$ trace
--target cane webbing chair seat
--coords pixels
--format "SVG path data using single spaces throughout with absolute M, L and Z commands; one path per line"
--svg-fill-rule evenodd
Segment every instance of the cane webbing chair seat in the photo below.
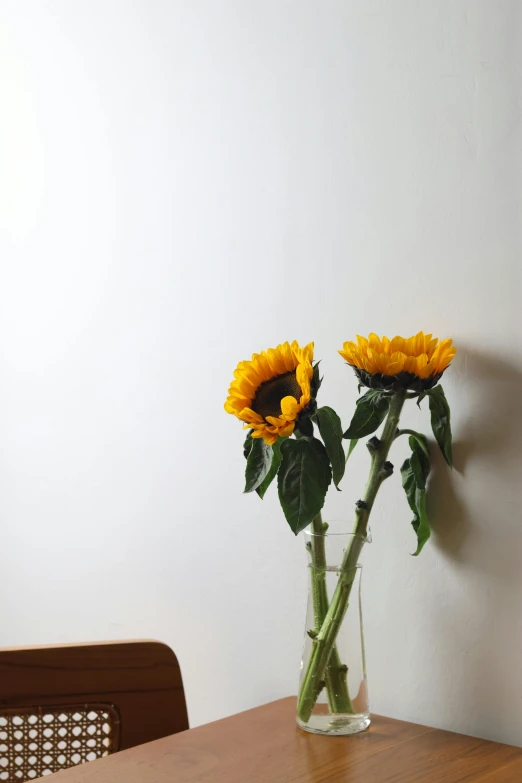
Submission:
M 0 783 L 24 783 L 76 765 L 92 761 L 114 752 L 188 729 L 188 721 L 180 669 L 174 653 L 165 644 L 149 641 L 107 643 L 45 647 L 0 649 Z

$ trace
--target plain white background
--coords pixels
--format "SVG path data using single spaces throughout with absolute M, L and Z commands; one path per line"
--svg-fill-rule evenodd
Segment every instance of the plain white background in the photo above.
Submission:
M 455 338 L 460 353 L 443 382 L 453 410 L 456 468 L 451 475 L 436 454 L 430 507 L 435 533 L 419 559 L 413 558 L 414 538 L 398 475 L 384 485 L 372 519 L 374 543 L 365 551 L 364 604 L 370 697 L 376 712 L 522 745 L 522 576 L 521 461 L 522 435 L 521 260 L 521 172 L 522 5 L 510 0 L 325 0 L 3 0 L 0 7 L 0 488 L 1 556 L 0 644 L 11 645 L 152 636 L 171 644 L 181 660 L 192 726 L 295 692 L 304 620 L 305 578 L 303 542 L 290 534 L 272 490 L 264 501 L 243 494 L 242 426 L 222 409 L 236 362 L 287 339 L 313 340 L 326 377 L 319 401 L 335 406 L 347 424 L 357 396 L 356 381 L 335 350 L 357 333 L 413 334 L 420 329 Z M 356 449 L 342 493 L 329 500 L 326 514 L 349 519 L 369 468 L 365 449 Z M 429 413 L 411 406 L 404 423 L 429 431 Z M 407 450 L 401 443 L 391 458 L 398 467 Z

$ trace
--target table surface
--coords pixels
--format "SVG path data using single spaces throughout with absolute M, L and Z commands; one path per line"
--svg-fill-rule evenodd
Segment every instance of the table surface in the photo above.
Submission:
M 295 726 L 295 698 L 286 698 L 234 716 L 115 754 L 106 758 L 54 774 L 51 781 L 58 783 L 215 783 L 462 783 L 518 783 L 522 780 L 522 749 L 374 715 L 369 731 L 349 737 L 328 737 L 306 734 Z

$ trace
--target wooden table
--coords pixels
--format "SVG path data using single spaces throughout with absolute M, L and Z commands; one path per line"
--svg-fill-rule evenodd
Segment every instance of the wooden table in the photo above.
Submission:
M 350 737 L 325 737 L 304 733 L 294 725 L 295 699 L 289 698 L 153 742 L 53 775 L 52 782 L 60 783 L 433 783 L 520 783 L 522 779 L 522 749 L 382 717 L 375 716 L 369 731 Z

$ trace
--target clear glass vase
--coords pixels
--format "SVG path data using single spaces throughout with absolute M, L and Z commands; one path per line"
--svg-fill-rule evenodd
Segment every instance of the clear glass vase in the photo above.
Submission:
M 341 531 L 348 525 L 321 524 L 306 530 L 304 535 L 308 558 L 309 590 L 297 712 L 297 723 L 303 730 L 317 734 L 342 735 L 357 733 L 367 728 L 370 724 L 361 605 L 361 582 L 362 566 L 357 562 L 363 545 L 371 539 Z

